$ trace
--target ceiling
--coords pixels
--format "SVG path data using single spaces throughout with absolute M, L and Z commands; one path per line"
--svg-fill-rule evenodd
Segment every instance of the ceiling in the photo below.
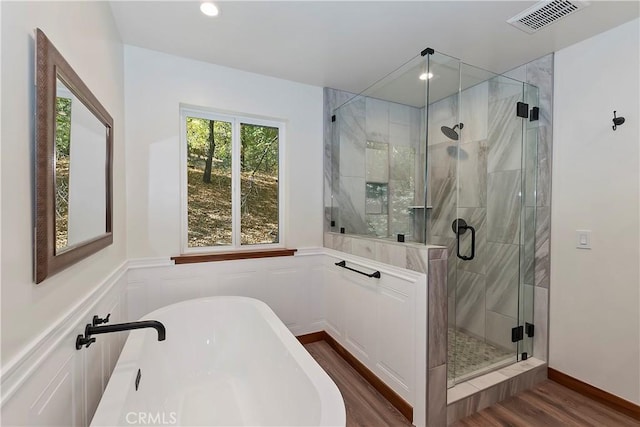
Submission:
M 111 7 L 124 43 L 243 70 L 319 86 L 326 86 L 358 93 L 411 59 L 426 47 L 459 58 L 466 63 L 500 73 L 624 23 L 639 16 L 640 3 L 636 1 L 592 1 L 589 6 L 531 35 L 514 28 L 505 21 L 537 2 L 531 1 L 310 1 L 216 1 L 221 14 L 214 18 L 203 16 L 196 1 L 114 1 Z

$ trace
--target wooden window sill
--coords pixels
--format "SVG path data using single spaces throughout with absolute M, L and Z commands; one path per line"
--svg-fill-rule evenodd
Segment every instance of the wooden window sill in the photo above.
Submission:
M 288 249 L 278 248 L 276 249 L 248 250 L 244 251 L 237 251 L 202 254 L 182 255 L 170 257 L 177 264 L 183 264 L 222 261 L 246 259 L 264 258 L 288 256 L 293 256 L 298 249 Z

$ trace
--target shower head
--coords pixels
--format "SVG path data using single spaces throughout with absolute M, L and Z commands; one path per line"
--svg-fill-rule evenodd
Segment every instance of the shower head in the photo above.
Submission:
M 459 139 L 459 136 L 455 129 L 457 128 L 462 129 L 463 127 L 463 123 L 459 123 L 459 124 L 454 125 L 452 129 L 446 126 L 442 126 L 441 129 L 444 135 L 453 140 L 456 141 Z

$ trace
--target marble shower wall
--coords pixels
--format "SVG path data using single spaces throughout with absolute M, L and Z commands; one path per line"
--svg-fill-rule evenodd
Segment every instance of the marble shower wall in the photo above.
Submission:
M 414 230 L 412 211 L 406 208 L 415 204 L 416 181 L 420 170 L 420 109 L 404 105 L 325 88 L 324 93 L 324 110 L 325 122 L 324 145 L 325 231 L 339 231 L 343 226 L 347 234 L 387 236 L 402 233 L 410 237 Z M 334 113 L 336 117 L 335 123 L 330 120 Z
M 429 118 L 428 176 L 433 208 L 428 215 L 428 243 L 446 246 L 449 250 L 448 283 L 449 322 L 502 346 L 513 349 L 509 331 L 516 323 L 519 314 L 537 326 L 532 349 L 531 342 L 526 342 L 523 351 L 547 361 L 547 328 L 548 320 L 550 173 L 553 56 L 549 55 L 510 71 L 507 76 L 536 85 L 535 102 L 529 90 L 525 89 L 525 101 L 540 107 L 540 119 L 533 122 L 516 118 L 513 112 L 522 92 L 521 86 L 501 77 L 463 91 L 459 110 L 455 96 L 430 105 Z M 450 224 L 457 214 L 477 228 L 476 257 L 473 261 L 459 261 L 455 255 L 455 239 Z M 460 169 L 456 171 L 455 158 L 458 154 L 453 143 L 440 132 L 440 125 L 451 126 L 459 121 L 465 124 L 460 143 Z M 469 235 L 461 238 L 461 253 L 469 250 Z M 520 140 L 523 122 L 526 126 L 523 144 L 509 144 L 510 140 Z M 520 313 L 518 313 L 518 284 L 521 280 L 524 285 L 520 297 Z M 520 200 L 520 190 L 524 199 L 524 210 Z M 456 187 L 459 209 L 456 213 Z M 525 165 L 521 164 L 524 153 Z
M 523 84 L 503 77 L 497 77 L 461 92 L 459 109 L 457 94 L 430 105 L 429 114 L 428 178 L 432 208 L 428 213 L 428 243 L 446 246 L 449 250 L 448 284 L 449 323 L 499 346 L 515 351 L 515 345 L 511 341 L 511 328 L 517 325 L 520 272 L 528 270 L 525 279 L 533 276 L 533 253 L 520 257 L 521 232 L 532 238 L 534 223 L 533 211 L 526 210 L 525 224 L 531 224 L 521 231 L 521 191 L 522 173 L 526 173 L 525 180 L 532 181 L 536 174 L 528 168 L 522 171 L 522 133 L 524 120 L 515 116 L 515 104 L 522 100 Z M 456 242 L 450 223 L 459 216 L 476 228 L 476 255 L 473 261 L 461 261 L 455 256 Z M 452 126 L 460 121 L 464 124 L 458 145 L 439 130 L 441 126 Z M 463 255 L 470 252 L 470 232 L 461 237 L 460 250 Z M 525 197 L 535 202 L 535 192 L 524 192 Z M 527 154 L 528 165 L 536 165 Z M 521 259 L 529 261 L 520 268 Z M 528 247 L 533 247 L 532 239 Z
M 500 295 L 499 288 L 509 282 L 509 271 L 515 269 L 513 243 L 509 243 L 508 236 L 513 236 L 513 225 L 502 225 L 486 210 L 487 199 L 501 201 L 496 189 L 508 189 L 508 181 L 503 177 L 515 173 L 507 168 L 513 161 L 513 156 L 498 147 L 488 147 L 488 132 L 499 133 L 498 127 L 491 128 L 488 118 L 490 98 L 494 101 L 492 112 L 500 109 L 500 96 L 494 92 L 490 97 L 488 83 L 469 89 L 463 93 L 463 103 L 458 121 L 457 97 L 450 97 L 429 106 L 429 196 L 428 204 L 435 207 L 429 211 L 428 243 L 446 246 L 450 257 L 448 268 L 450 323 L 456 318 L 455 298 L 470 302 L 466 305 L 470 316 L 476 315 L 471 306 L 484 306 L 487 302 L 495 315 L 486 316 L 481 326 L 500 324 L 507 316 L 496 310 L 510 299 Z M 528 263 L 520 269 L 525 272 L 524 287 L 527 304 L 526 317 L 532 318 L 536 327 L 533 356 L 547 361 L 547 345 L 549 266 L 550 209 L 552 135 L 553 55 L 550 54 L 515 69 L 504 75 L 535 85 L 539 90 L 540 119 L 528 124 L 537 126 L 537 140 L 535 144 L 528 141 L 525 145 L 525 150 L 536 150 L 537 160 L 535 169 L 528 163 L 525 169 L 527 183 L 535 176 L 536 187 L 525 189 L 525 222 L 535 221 L 535 227 L 523 230 L 525 241 L 525 259 L 532 259 L 528 254 L 535 253 L 535 264 Z M 465 130 L 462 134 L 461 147 L 468 156 L 467 165 L 461 173 L 471 172 L 476 168 L 487 171 L 485 184 L 481 173 L 479 182 L 469 181 L 461 190 L 466 207 L 460 213 L 465 217 L 469 217 L 478 230 L 477 257 L 475 261 L 457 263 L 455 255 L 455 240 L 448 221 L 443 221 L 445 217 L 453 218 L 456 212 L 451 206 L 455 201 L 456 172 L 447 149 L 451 144 L 440 131 L 440 126 L 451 126 L 459 121 L 465 123 Z M 330 226 L 331 217 L 338 218 L 332 211 L 332 194 L 338 194 L 340 153 L 332 144 L 333 132 L 338 131 L 330 120 L 333 109 L 347 101 L 353 94 L 325 88 L 324 97 L 325 146 L 324 159 L 325 231 L 339 231 Z M 483 297 L 474 301 L 468 287 L 464 285 L 457 297 L 455 284 L 459 267 L 465 283 L 480 283 L 484 288 Z M 487 238 L 490 217 L 492 226 L 492 234 L 501 240 L 489 242 Z M 487 286 L 487 281 L 499 277 L 502 285 Z M 426 132 L 423 119 L 417 140 Z M 416 174 L 416 188 L 421 188 L 420 174 Z M 467 236 L 462 240 L 463 250 L 468 250 Z M 486 258 L 491 254 L 501 254 L 492 257 L 493 262 Z M 528 152 L 526 158 L 533 159 L 532 153 Z M 424 152 L 419 152 L 419 158 L 424 159 Z M 424 170 L 424 165 L 418 165 L 417 170 Z M 502 262 L 504 269 L 496 268 Z M 531 308 L 532 298 L 535 302 Z

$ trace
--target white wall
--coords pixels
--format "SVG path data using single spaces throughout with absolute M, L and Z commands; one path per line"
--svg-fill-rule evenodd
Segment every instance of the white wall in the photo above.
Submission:
M 243 113 L 286 121 L 285 184 L 285 245 L 289 247 L 322 246 L 322 88 L 236 70 L 131 46 L 125 46 L 125 80 L 127 161 L 128 229 L 129 254 L 131 258 L 178 255 L 181 251 L 180 242 L 181 225 L 179 108 L 181 103 L 224 111 Z
M 555 56 L 554 105 L 550 312 L 550 367 L 635 403 L 640 403 L 640 276 L 638 271 L 640 258 L 639 162 L 640 148 L 639 115 L 639 32 L 640 20 L 636 20 L 557 52 Z M 576 249 L 576 229 L 592 229 L 592 250 Z M 626 123 L 614 132 L 612 126 L 613 109 L 626 118 Z
M 101 2 L 2 2 L 2 39 L 1 52 L 3 68 L 2 79 L 1 190 L 2 212 L 1 232 L 2 236 L 1 282 L 2 366 L 4 371 L 13 357 L 26 349 L 31 342 L 50 328 L 84 297 L 97 288 L 104 279 L 126 259 L 124 147 L 124 79 L 123 48 L 108 3 Z M 34 30 L 37 26 L 41 28 L 114 118 L 114 214 L 113 219 L 114 243 L 107 248 L 36 286 L 32 279 L 32 240 L 33 183 L 32 174 L 34 130 Z

